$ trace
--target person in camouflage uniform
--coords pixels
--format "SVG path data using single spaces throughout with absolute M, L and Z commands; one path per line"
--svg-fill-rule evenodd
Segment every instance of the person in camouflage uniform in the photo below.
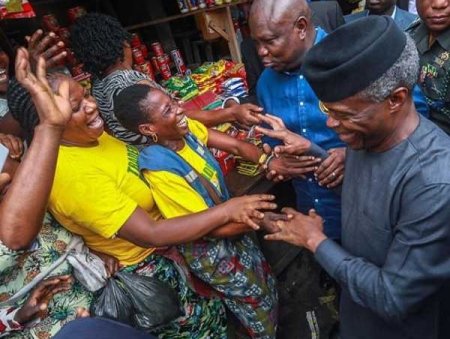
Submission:
M 415 41 L 420 57 L 420 72 L 419 83 L 426 98 L 430 111 L 430 119 L 440 127 L 448 134 L 450 134 L 450 91 L 449 87 L 450 79 L 450 1 L 446 0 L 417 0 L 417 8 L 420 18 L 410 25 L 407 31 Z

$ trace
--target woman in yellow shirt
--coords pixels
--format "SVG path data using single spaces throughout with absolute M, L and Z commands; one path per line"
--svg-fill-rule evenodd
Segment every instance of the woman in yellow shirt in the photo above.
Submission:
M 137 84 L 124 89 L 115 99 L 115 114 L 123 126 L 136 133 L 140 133 L 149 137 L 157 144 L 146 147 L 141 153 L 139 159 L 139 166 L 144 176 L 148 181 L 153 192 L 153 197 L 162 215 L 166 218 L 172 218 L 203 211 L 226 202 L 230 197 L 219 165 L 206 147 L 215 147 L 239 155 L 248 160 L 257 162 L 262 153 L 256 146 L 236 139 L 212 129 L 208 129 L 199 122 L 187 118 L 178 103 L 163 92 L 143 84 Z M 226 305 L 241 322 L 251 337 L 258 338 L 275 338 L 277 303 L 275 281 L 268 264 L 259 249 L 248 235 L 242 234 L 250 229 L 242 224 L 230 223 L 210 236 L 177 246 L 195 275 L 219 292 Z M 194 225 L 186 223 L 185 230 L 189 230 Z
M 160 220 L 160 216 L 154 205 L 151 190 L 139 174 L 138 165 L 138 153 L 135 148 L 115 139 L 103 132 L 103 122 L 100 116 L 94 99 L 76 81 L 60 75 L 51 79 L 52 86 L 56 89 L 63 78 L 69 82 L 69 100 L 66 104 L 71 106 L 72 115 L 62 135 L 54 180 L 49 202 L 49 209 L 56 219 L 66 228 L 72 232 L 81 235 L 90 249 L 108 254 L 117 258 L 127 271 L 155 277 L 168 283 L 177 291 L 185 312 L 184 316 L 174 321 L 156 333 L 164 338 L 203 338 L 207 337 L 222 338 L 226 337 L 226 328 L 224 310 L 220 300 L 202 297 L 193 291 L 174 262 L 156 253 L 154 248 L 192 241 L 231 221 L 242 222 L 255 226 L 253 219 L 263 218 L 263 214 L 257 209 L 271 209 L 276 206 L 268 201 L 274 197 L 265 195 L 237 198 L 222 206 L 184 217 L 168 220 Z M 36 114 L 34 106 L 30 103 L 30 111 L 26 114 Z M 184 229 L 185 224 L 195 225 L 188 230 Z M 32 101 L 30 97 L 23 99 Z

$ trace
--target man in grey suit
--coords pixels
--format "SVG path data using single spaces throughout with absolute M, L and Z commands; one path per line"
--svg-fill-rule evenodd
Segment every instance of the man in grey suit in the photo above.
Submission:
M 323 231 L 323 219 L 313 209 L 306 215 L 291 209 L 283 210 L 292 216 L 289 221 L 278 222 L 279 232 L 265 237 L 270 240 L 283 240 L 311 251 L 319 263 L 343 287 L 340 302 L 340 338 L 389 339 L 426 339 L 450 338 L 450 331 L 444 327 L 448 321 L 445 301 L 450 292 L 450 138 L 437 126 L 417 113 L 412 100 L 411 91 L 419 74 L 419 56 L 413 40 L 408 36 L 388 16 L 371 16 L 340 27 L 310 49 L 303 63 L 304 75 L 320 100 L 322 112 L 328 115 L 327 126 L 334 129 L 348 146 L 346 158 L 345 177 L 342 190 L 342 228 L 341 245 L 328 238 Z M 299 136 L 272 122 L 274 130 L 259 129 L 270 136 L 282 139 L 285 143 L 274 152 L 296 155 L 303 141 Z
M 351 22 L 360 18 L 365 17 L 371 15 L 386 15 L 391 16 L 400 28 L 404 31 L 416 18 L 417 20 L 417 15 L 408 12 L 396 6 L 396 0 L 367 0 L 364 11 L 353 14 L 346 15 L 344 18 L 346 23 Z

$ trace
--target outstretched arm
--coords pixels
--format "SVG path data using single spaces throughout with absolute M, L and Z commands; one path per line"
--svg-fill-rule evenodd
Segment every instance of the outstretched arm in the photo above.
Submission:
M 69 84 L 62 81 L 58 89 L 58 94 L 53 94 L 46 79 L 46 67 L 44 59 L 40 58 L 35 75 L 32 71 L 29 60 L 29 53 L 21 47 L 17 52 L 16 65 L 16 76 L 18 80 L 30 93 L 36 106 L 40 121 L 36 128 L 33 140 L 24 160 L 17 170 L 13 181 L 0 206 L 0 239 L 5 245 L 14 250 L 27 248 L 34 240 L 40 230 L 53 180 L 60 140 L 65 126 L 71 115 L 71 110 L 69 100 Z

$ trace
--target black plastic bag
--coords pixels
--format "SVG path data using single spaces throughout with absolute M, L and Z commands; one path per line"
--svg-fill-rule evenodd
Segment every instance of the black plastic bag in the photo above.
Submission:
M 109 278 L 98 299 L 91 307 L 91 313 L 95 316 L 110 318 L 147 331 L 151 331 L 162 327 L 182 315 L 182 309 L 176 291 L 167 284 L 155 278 L 124 272 L 117 272 L 114 277 Z
M 122 272 L 118 272 L 116 276 L 122 284 L 122 286 L 128 294 L 134 307 L 134 320 L 135 326 L 147 331 L 156 329 L 165 325 L 182 315 L 182 309 L 176 291 L 167 284 L 155 278 Z
M 106 285 L 103 289 L 96 302 L 91 306 L 91 313 L 96 316 L 113 319 L 133 326 L 133 318 L 134 306 L 129 296 L 124 289 L 120 286 L 121 284 L 117 279 L 109 278 Z

